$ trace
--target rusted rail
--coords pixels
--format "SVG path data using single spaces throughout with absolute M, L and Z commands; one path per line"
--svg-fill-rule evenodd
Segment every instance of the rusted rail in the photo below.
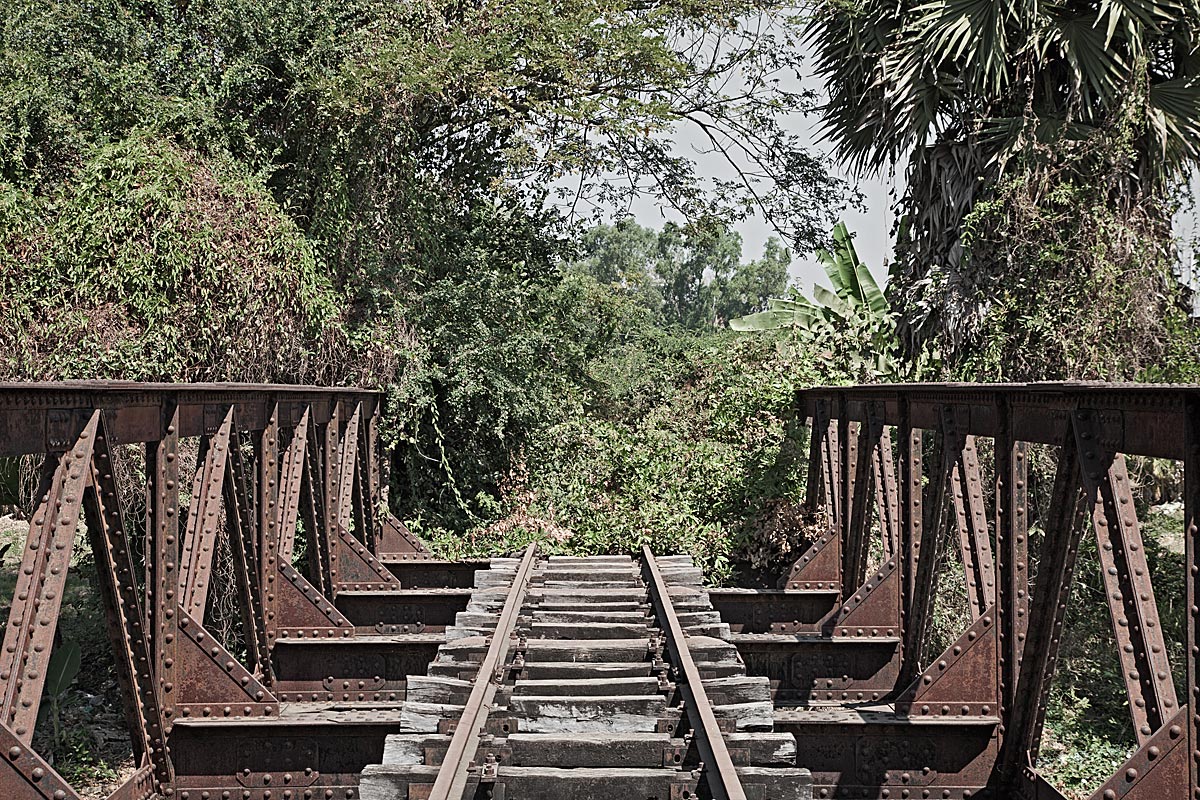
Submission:
M 537 544 L 530 544 L 526 549 L 498 619 L 489 646 L 479 667 L 479 671 L 442 763 L 442 767 L 429 793 L 429 800 L 462 800 L 465 794 L 471 767 L 476 766 L 475 759 L 486 722 L 502 678 L 498 673 L 509 651 L 524 597 L 535 561 Z
M 424 679 L 410 678 L 407 730 L 389 736 L 383 762 L 365 768 L 360 786 L 363 800 L 427 797 L 607 800 L 614 797 L 673 799 L 747 797 L 751 800 L 811 800 L 809 772 L 794 765 L 795 740 L 773 730 L 768 680 L 747 675 L 703 589 L 701 573 L 686 555 L 651 559 L 652 574 L 628 555 L 539 559 L 529 572 L 527 560 L 518 572 L 503 558 L 477 574 L 470 612 L 464 613 Z M 507 658 L 494 659 L 501 636 L 512 624 L 517 603 L 522 608 L 515 627 L 518 637 Z M 712 705 L 704 681 L 716 687 L 725 705 Z M 440 725 L 451 719 L 460 720 L 449 743 Z M 491 637 L 483 660 L 475 660 L 484 634 Z M 726 745 L 726 736 L 738 745 L 736 763 Z M 692 680 L 685 690 L 680 669 Z M 495 602 L 503 586 L 504 604 Z
M 679 688 L 682 692 L 689 717 L 692 721 L 708 779 L 707 784 L 715 800 L 745 800 L 746 796 L 706 692 L 698 669 L 689 649 L 687 638 L 671 600 L 668 586 L 650 547 L 644 544 L 642 554 L 643 561 L 648 577 L 647 585 L 653 605 L 666 637 L 666 653 L 679 675 Z

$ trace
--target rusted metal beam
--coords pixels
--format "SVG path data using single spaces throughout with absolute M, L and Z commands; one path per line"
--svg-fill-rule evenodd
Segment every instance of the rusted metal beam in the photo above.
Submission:
M 164 737 L 170 733 L 175 707 L 178 620 L 175 611 L 178 599 L 179 517 L 178 407 L 171 397 L 160 409 L 163 438 L 146 446 L 147 514 L 146 577 L 147 622 L 156 681 L 155 687 L 164 720 Z
M 279 528 L 280 534 L 279 554 L 280 563 L 292 565 L 299 512 L 304 465 L 306 460 L 310 410 L 306 408 L 299 424 L 294 428 L 292 437 L 282 458 L 282 473 L 280 481 Z
M 911 426 L 906 401 L 902 401 L 900 421 L 898 428 L 899 447 L 900 541 L 898 560 L 902 573 L 902 610 L 906 620 L 911 617 L 916 575 L 924 528 L 922 450 L 922 431 Z
M 241 604 L 243 631 L 248 660 L 254 673 L 268 686 L 272 685 L 273 675 L 258 564 L 257 530 L 253 506 L 254 500 L 248 484 L 250 482 L 241 450 L 239 438 L 235 435 L 232 440 L 229 457 L 226 461 L 226 474 L 224 495 L 226 518 L 236 586 Z
M 0 457 L 42 453 L 57 449 L 50 444 L 63 425 L 57 420 L 65 410 L 77 409 L 103 409 L 110 424 L 110 439 L 114 445 L 161 441 L 168 423 L 162 411 L 170 403 L 179 411 L 175 419 L 176 434 L 182 438 L 210 435 L 226 409 L 236 407 L 240 431 L 263 431 L 278 405 L 281 423 L 286 427 L 295 423 L 303 409 L 311 406 L 314 421 L 320 426 L 328 423 L 335 409 L 343 403 L 362 405 L 364 414 L 372 413 L 382 400 L 378 393 L 362 389 L 240 384 L 143 384 L 127 382 L 98 381 L 26 384 L 0 383 Z
M 922 519 L 920 543 L 913 568 L 912 593 L 905 624 L 900 685 L 913 680 L 920 672 L 927 631 L 933 607 L 934 593 L 934 572 L 941 546 L 946 490 L 952 465 L 951 457 L 947 450 L 947 437 L 939 426 L 934 447 L 935 456 L 930 470 L 930 483 L 921 502 Z M 910 488 L 915 493 L 921 493 L 921 486 Z
M 179 591 L 182 604 L 192 617 L 203 620 L 206 609 L 213 561 L 220 526 L 227 464 L 230 449 L 233 411 L 232 406 L 226 413 L 217 431 L 209 438 L 194 479 L 181 560 Z
M 23 743 L 31 744 L 57 625 L 86 485 L 89 480 L 93 448 L 101 413 L 94 411 L 85 415 L 68 414 L 63 421 L 58 451 L 47 456 L 39 503 L 33 514 L 17 580 L 0 658 L 0 674 L 4 680 L 3 698 L 0 702 L 0 723 L 9 726 Z
M 1104 431 L 1118 452 L 1178 460 L 1183 458 L 1184 424 L 1184 395 L 1194 388 L 1185 386 L 1070 382 L 1020 384 L 885 384 L 851 387 L 815 387 L 797 392 L 797 413 L 809 414 L 819 400 L 838 399 L 834 414 L 852 420 L 867 421 L 869 402 L 883 402 L 886 424 L 899 425 L 901 399 L 908 403 L 912 425 L 930 430 L 938 426 L 942 406 L 955 405 L 963 410 L 960 421 L 962 432 L 994 439 L 1002 427 L 999 410 L 1001 399 L 1011 410 L 1013 439 L 1031 443 L 1056 444 L 1062 413 L 1082 409 L 1107 412 Z
M 1189 708 L 1194 711 L 1187 715 L 1187 736 L 1189 760 L 1189 785 L 1194 795 L 1200 788 L 1200 759 L 1195 756 L 1200 750 L 1200 714 L 1194 713 L 1200 706 L 1200 594 L 1200 497 L 1200 391 L 1188 394 L 1185 405 L 1184 516 L 1186 607 L 1188 611 L 1186 626 L 1186 661 L 1185 684 Z
M 166 740 L 165 725 L 159 690 L 149 666 L 152 662 L 150 640 L 142 613 L 121 503 L 114 474 L 115 468 L 103 418 L 94 439 L 94 455 L 89 466 L 91 474 L 84 501 L 88 534 L 98 573 L 101 599 L 105 608 L 110 638 L 114 649 L 118 678 L 128 697 L 136 698 L 136 704 L 126 704 L 126 716 L 134 746 L 134 758 L 150 765 L 152 778 L 160 791 L 167 791 L 174 779 L 173 768 L 164 744 Z
M 1116 637 L 1117 648 L 1138 742 L 1144 746 L 1157 730 L 1178 711 L 1178 704 L 1145 551 L 1138 522 L 1124 456 L 1109 449 L 1104 439 L 1100 421 L 1091 411 L 1076 411 L 1073 421 L 1082 479 L 1092 510 L 1092 518 L 1098 544 L 1103 583 Z
M 672 603 L 666 582 L 649 546 L 644 544 L 642 555 L 648 576 L 647 587 L 659 621 L 665 634 L 667 655 L 680 674 L 678 685 L 682 693 L 706 770 L 707 783 L 714 800 L 746 800 L 746 796 L 705 689 L 698 669 L 692 657 L 685 633 Z
M 4 753 L 0 761 L 0 796 L 8 800 L 80 800 L 78 793 L 37 753 L 20 737 L 4 724 L 0 722 L 0 752 Z
M 1020 677 L 1029 620 L 1028 473 L 1026 444 L 1011 439 L 1011 428 L 1007 423 L 994 443 L 996 535 L 999 633 L 1001 653 L 1001 717 L 1009 717 L 1018 698 Z M 1002 419 L 1008 419 L 1002 410 Z
M 972 603 L 973 618 L 977 618 L 996 601 L 995 564 L 983 497 L 983 484 L 974 437 L 968 435 L 962 439 L 957 462 L 952 473 L 952 490 L 960 540 L 960 551 L 966 576 L 969 596 Z
M 876 498 L 876 507 L 883 539 L 885 559 L 895 559 L 900 551 L 900 522 L 899 505 L 895 463 L 891 436 L 889 428 L 883 426 L 879 440 L 872 455 L 872 469 Z
M 850 499 L 845 537 L 842 575 L 843 584 L 848 590 L 858 587 L 865 579 L 870 551 L 870 502 L 873 461 L 882 433 L 882 424 L 880 418 L 872 418 L 870 422 L 852 426 L 856 429 L 852 437 L 855 444 L 847 465 L 846 476 L 849 481 L 847 495 Z

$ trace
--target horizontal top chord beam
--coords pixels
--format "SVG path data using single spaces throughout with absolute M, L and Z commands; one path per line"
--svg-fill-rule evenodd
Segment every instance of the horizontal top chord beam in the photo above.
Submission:
M 866 422 L 870 405 L 883 414 L 885 425 L 901 425 L 901 399 L 907 403 L 911 424 L 916 428 L 937 429 L 944 408 L 953 406 L 957 423 L 964 434 L 994 437 L 1002 431 L 1006 410 L 1011 414 L 1013 439 L 1020 441 L 1057 445 L 1074 410 L 1089 410 L 1097 413 L 1103 444 L 1112 452 L 1175 459 L 1182 458 L 1186 398 L 1200 396 L 1200 385 L 1158 385 L 1092 382 L 1048 382 L 1023 384 L 982 384 L 926 383 L 810 388 L 797 392 L 797 409 L 808 417 L 814 414 L 817 401 L 825 400 L 831 417 Z
M 177 435 L 185 437 L 214 434 L 231 407 L 235 409 L 236 431 L 261 431 L 267 426 L 271 414 L 277 412 L 280 427 L 295 427 L 308 409 L 312 422 L 326 425 L 339 405 L 346 411 L 361 403 L 364 416 L 373 415 L 380 404 L 380 393 L 362 388 L 229 383 L 182 384 L 109 381 L 64 382 L 0 383 L 0 457 L 63 450 L 66 435 L 79 427 L 79 421 L 97 408 L 104 411 L 112 444 L 158 441 L 166 435 L 167 406 L 178 407 Z

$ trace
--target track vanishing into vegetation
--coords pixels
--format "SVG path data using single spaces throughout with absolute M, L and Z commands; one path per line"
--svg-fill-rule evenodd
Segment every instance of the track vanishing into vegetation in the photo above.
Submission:
M 367 766 L 359 783 L 362 800 L 501 798 L 529 800 L 606 800 L 614 798 L 797 800 L 812 797 L 811 773 L 796 766 L 796 740 L 791 733 L 775 732 L 769 679 L 747 676 L 744 664 L 702 585 L 702 574 L 688 556 L 654 557 L 647 547 L 640 562 L 626 556 L 540 558 L 532 545 L 520 559 L 492 559 L 490 569 L 478 571 L 466 612 L 459 612 L 426 676 L 408 676 L 400 732 L 387 736 L 382 764 Z
M 578 558 L 538 555 L 466 561 L 442 561 L 388 512 L 378 393 L 313 387 L 79 383 L 0 386 L 0 457 L 40 456 L 43 476 L 20 558 L 0 661 L 0 800 L 90 800 L 42 754 L 47 726 L 38 724 L 71 649 L 55 643 L 69 572 L 92 572 L 130 733 L 131 770 L 107 800 L 740 800 L 1067 800 L 1035 767 L 1054 681 L 1067 611 L 1086 546 L 1103 590 L 1137 746 L 1090 800 L 1200 799 L 1200 715 L 1186 703 L 1200 691 L 1200 387 L 1072 386 L 878 386 L 805 390 L 795 407 L 811 433 L 804 504 L 822 526 L 772 587 L 707 588 L 690 557 L 636 553 Z M 1125 455 L 1182 462 L 1186 545 L 1178 584 L 1155 584 Z M 939 558 L 953 545 L 963 576 L 965 614 L 948 641 L 932 638 Z M 132 493 L 146 492 L 144 532 L 128 525 L 142 513 L 118 480 L 122 461 L 144 465 Z M 1186 601 L 1171 628 L 1157 605 L 1156 590 Z M 1039 496 L 1030 491 L 1032 456 L 1054 466 Z M 236 620 L 214 613 L 218 599 L 236 608 Z

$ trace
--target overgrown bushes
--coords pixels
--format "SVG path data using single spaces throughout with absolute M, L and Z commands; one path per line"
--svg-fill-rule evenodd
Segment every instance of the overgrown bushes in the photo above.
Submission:
M 264 185 L 231 161 L 204 157 L 157 137 L 135 136 L 99 148 L 53 192 L 37 195 L 12 185 L 0 187 L 0 375 L 4 379 L 117 378 L 131 380 L 212 380 L 374 384 L 394 379 L 410 336 L 395 320 L 351 328 L 342 295 L 332 285 L 312 244 L 276 204 Z
M 797 347 L 785 333 L 752 337 L 661 328 L 647 322 L 644 308 L 635 298 L 608 290 L 583 277 L 572 279 L 570 293 L 580 292 L 566 324 L 577 347 L 560 377 L 529 380 L 515 409 L 538 412 L 535 416 L 506 418 L 508 439 L 485 428 L 494 460 L 486 471 L 479 460 L 455 459 L 441 466 L 419 445 L 423 439 L 412 435 L 400 452 L 406 472 L 430 471 L 409 484 L 401 502 L 411 526 L 448 556 L 477 555 L 518 546 L 535 537 L 554 550 L 591 553 L 628 550 L 646 544 L 693 553 L 720 580 L 729 575 L 735 560 L 747 559 L 762 528 L 770 524 L 777 502 L 797 496 L 807 435 L 789 414 L 795 389 L 810 383 L 837 379 L 806 350 Z M 605 302 L 582 302 L 593 293 L 601 293 Z M 455 486 L 458 493 L 450 503 L 446 486 Z M 548 391 L 543 405 L 536 406 L 540 391 Z M 499 380 L 485 371 L 480 381 Z

